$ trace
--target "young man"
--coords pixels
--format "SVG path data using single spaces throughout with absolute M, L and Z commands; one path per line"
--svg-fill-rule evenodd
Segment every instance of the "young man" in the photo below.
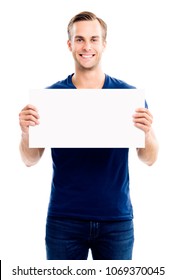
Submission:
M 133 213 L 129 189 L 128 148 L 51 148 L 53 164 L 53 175 L 50 199 L 48 211 L 46 230 L 46 245 L 47 259 L 62 260 L 80 260 L 87 259 L 89 249 L 91 249 L 93 259 L 100 260 L 128 260 L 132 259 L 132 255 L 134 239 L 133 220 Z M 71 19 L 68 25 L 68 48 L 72 53 L 75 63 L 75 72 L 64 80 L 56 83 L 48 88 L 86 89 L 123 88 L 131 89 L 133 87 L 122 81 L 111 77 L 105 74 L 101 67 L 101 58 L 106 46 L 107 27 L 104 21 L 92 13 L 88 12 L 82 12 Z M 139 129 L 143 130 L 145 134 L 145 148 L 137 149 L 138 157 L 148 165 L 152 165 L 156 161 L 158 152 L 158 146 L 157 141 L 151 126 L 153 119 L 152 115 L 147 108 L 138 108 L 133 116 L 133 124 Z M 29 126 L 34 126 L 39 124 L 39 115 L 36 108 L 32 105 L 28 105 L 19 113 L 20 124 L 22 132 L 22 136 L 20 146 L 20 150 L 23 161 L 27 166 L 31 166 L 37 163 L 45 150 L 41 148 L 29 149 Z

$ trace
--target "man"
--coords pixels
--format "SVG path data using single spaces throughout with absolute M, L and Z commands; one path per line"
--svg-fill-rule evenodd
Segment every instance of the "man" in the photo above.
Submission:
M 128 153 L 128 148 L 52 148 L 53 172 L 52 186 L 48 211 L 46 230 L 46 245 L 47 259 L 62 260 L 82 260 L 88 258 L 89 249 L 91 249 L 93 259 L 98 260 L 106 260 L 110 259 L 117 260 L 128 260 L 132 259 L 132 254 L 134 241 L 133 214 L 129 188 Z M 96 89 L 113 88 L 125 88 L 129 89 L 134 88 L 126 83 L 106 75 L 102 70 L 101 63 L 102 54 L 106 46 L 107 27 L 104 21 L 92 13 L 88 12 L 82 12 L 71 19 L 68 25 L 68 48 L 72 53 L 75 63 L 75 72 L 64 80 L 56 83 L 48 88 Z M 34 126 L 39 124 L 39 115 L 36 108 L 32 105 L 28 105 L 19 113 L 20 124 L 22 132 L 22 136 L 20 146 L 20 150 L 23 161 L 27 166 L 31 166 L 37 163 L 42 156 L 44 148 L 29 148 L 29 126 Z M 137 149 L 138 157 L 148 165 L 152 165 L 156 161 L 158 152 L 158 146 L 157 141 L 151 126 L 153 119 L 152 115 L 147 108 L 138 108 L 133 116 L 133 124 L 139 129 L 143 130 L 145 134 L 145 148 Z

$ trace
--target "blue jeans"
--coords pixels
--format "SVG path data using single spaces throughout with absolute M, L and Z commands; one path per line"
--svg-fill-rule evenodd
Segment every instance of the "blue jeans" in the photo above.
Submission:
M 133 221 L 116 221 L 112 222 L 94 221 L 83 221 L 67 219 L 57 219 L 49 217 L 48 216 L 46 226 L 46 252 L 48 260 L 87 260 L 88 256 L 89 248 L 92 253 L 92 258 L 95 260 L 132 260 L 132 255 L 134 240 L 134 236 Z

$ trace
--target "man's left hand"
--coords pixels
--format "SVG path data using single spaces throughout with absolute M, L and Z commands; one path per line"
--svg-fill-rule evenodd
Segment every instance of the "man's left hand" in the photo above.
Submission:
M 137 110 L 136 108 L 135 114 L 133 116 L 133 121 L 135 126 L 140 129 L 144 131 L 145 133 L 145 134 L 149 132 L 151 130 L 151 126 L 153 121 L 153 117 L 149 110 L 146 108 L 138 108 Z

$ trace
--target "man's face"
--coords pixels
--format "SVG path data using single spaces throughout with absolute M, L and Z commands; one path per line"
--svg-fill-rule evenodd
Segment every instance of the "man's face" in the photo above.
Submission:
M 98 66 L 101 59 L 102 53 L 105 48 L 106 44 L 106 43 L 103 38 L 103 32 L 100 24 L 97 19 L 93 21 L 82 21 L 74 23 L 74 24 L 71 31 L 71 38 L 68 42 L 68 46 L 74 58 L 76 66 L 77 67 L 83 70 L 88 69 L 94 69 Z

